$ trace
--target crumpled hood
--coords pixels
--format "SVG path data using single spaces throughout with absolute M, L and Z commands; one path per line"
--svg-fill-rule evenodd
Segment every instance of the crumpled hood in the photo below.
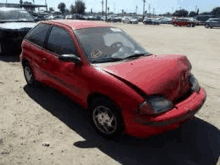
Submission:
M 97 65 L 101 69 L 117 78 L 127 82 L 131 83 L 143 91 L 147 95 L 161 95 L 165 96 L 168 100 L 174 101 L 181 97 L 184 94 L 188 92 L 190 88 L 190 84 L 188 80 L 189 72 L 189 68 L 190 64 L 186 56 L 180 55 L 150 55 L 152 56 L 141 57 L 137 59 L 133 60 L 113 63 L 109 63 Z
M 26 28 L 30 28 L 30 29 L 34 27 L 37 23 L 31 22 L 9 22 L 7 23 L 0 23 L 0 28 L 13 30 L 18 29 Z

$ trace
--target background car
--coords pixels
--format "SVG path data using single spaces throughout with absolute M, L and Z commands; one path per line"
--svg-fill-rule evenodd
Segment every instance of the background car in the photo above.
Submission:
M 68 15 L 67 16 L 66 14 L 65 19 L 74 19 L 74 15 L 70 14 Z
M 28 32 L 31 29 L 36 25 L 35 21 L 31 15 L 26 10 L 15 8 L 0 8 L 0 55 L 7 55 L 16 54 L 20 53 L 21 49 L 21 43 L 24 37 Z
M 54 15 L 52 14 L 45 19 L 47 20 L 52 20 L 65 19 L 65 16 L 61 15 Z
M 123 17 L 122 20 L 123 23 L 130 24 L 138 24 L 139 22 L 137 18 L 133 17 Z
M 160 24 L 171 24 L 172 22 L 172 18 L 168 18 L 164 17 L 165 18 L 159 18 L 158 20 Z
M 111 19 L 111 22 L 121 22 L 122 18 L 117 16 L 113 16 L 109 19 Z
M 131 24 L 138 24 L 139 22 L 137 17 L 131 17 L 130 20 Z
M 122 23 L 130 24 L 131 22 L 130 21 L 130 17 L 126 17 L 128 16 L 122 18 Z
M 185 18 L 177 18 L 175 19 L 174 19 L 172 24 L 175 26 L 182 26 L 195 27 L 196 23 L 191 19 Z
M 214 18 L 217 16 L 213 15 L 198 15 L 194 17 L 194 19 L 200 21 L 200 25 L 204 25 L 205 22 L 210 18 Z
M 144 18 L 143 22 L 146 26 L 146 24 L 153 25 L 159 25 L 160 23 L 158 19 L 152 18 L 146 18 L 148 17 Z
M 103 136 L 109 138 L 114 138 L 118 136 L 123 132 L 135 136 L 140 137 L 158 134 L 179 127 L 181 124 L 194 117 L 195 113 L 201 108 L 206 98 L 206 93 L 191 72 L 192 67 L 186 56 L 182 55 L 154 55 L 148 52 L 132 38 L 122 30 L 103 23 L 95 24 L 94 22 L 57 20 L 41 22 L 27 34 L 22 43 L 22 53 L 20 57 L 24 72 L 24 76 L 29 86 L 36 86 L 39 82 L 52 87 L 67 95 L 73 100 L 78 103 L 84 108 L 88 110 L 91 122 L 97 132 Z
M 220 18 L 210 18 L 205 22 L 204 26 L 207 28 L 220 27 Z

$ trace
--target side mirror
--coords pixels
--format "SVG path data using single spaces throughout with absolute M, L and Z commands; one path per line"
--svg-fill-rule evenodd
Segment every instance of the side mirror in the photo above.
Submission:
M 63 61 L 72 62 L 73 62 L 78 65 L 81 64 L 81 59 L 75 55 L 73 54 L 61 54 L 63 55 L 59 56 L 59 59 Z

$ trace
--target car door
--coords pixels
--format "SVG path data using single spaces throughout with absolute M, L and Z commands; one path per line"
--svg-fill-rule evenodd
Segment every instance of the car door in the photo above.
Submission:
M 42 55 L 42 52 L 45 40 L 50 28 L 50 25 L 40 23 L 42 24 L 39 24 L 32 30 L 26 35 L 25 40 L 26 40 L 31 43 L 25 44 L 24 45 L 22 48 L 24 56 L 26 56 L 30 62 L 35 73 L 35 76 L 41 81 L 46 81 L 48 80 L 47 71 L 48 66 L 49 68 L 49 64 L 47 65 L 45 65 L 45 58 L 43 53 Z
M 212 27 L 214 27 L 218 26 L 218 20 L 219 19 L 216 18 L 212 19 L 211 24 Z
M 86 89 L 84 87 L 84 81 L 82 77 L 83 74 L 81 74 L 82 70 L 82 66 L 78 66 L 73 62 L 65 62 L 59 59 L 59 56 L 63 54 L 74 54 L 77 56 L 79 56 L 74 42 L 72 37 L 70 33 L 65 29 L 57 26 L 53 26 L 46 43 L 46 51 L 43 53 L 47 53 L 51 63 L 52 64 L 49 73 L 54 82 L 55 86 L 56 84 L 57 89 L 70 96 L 75 98 L 77 100 L 76 101 L 81 98 L 82 90 L 82 89 Z

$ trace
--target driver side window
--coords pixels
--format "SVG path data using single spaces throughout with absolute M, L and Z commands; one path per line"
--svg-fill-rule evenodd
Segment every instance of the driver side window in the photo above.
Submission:
M 53 52 L 58 55 L 65 54 L 73 54 L 78 55 L 76 49 L 76 48 L 72 39 L 71 38 L 69 33 L 65 30 L 61 28 L 54 26 L 51 31 L 50 33 L 46 47 L 49 51 Z

